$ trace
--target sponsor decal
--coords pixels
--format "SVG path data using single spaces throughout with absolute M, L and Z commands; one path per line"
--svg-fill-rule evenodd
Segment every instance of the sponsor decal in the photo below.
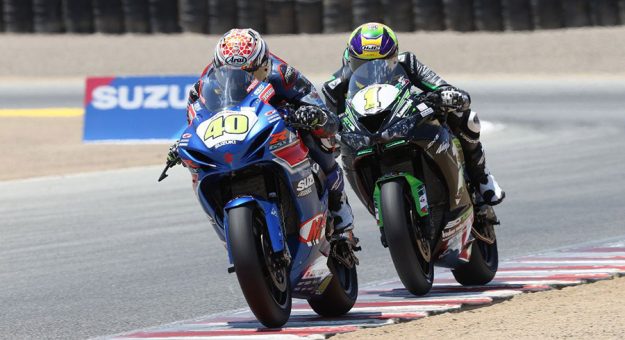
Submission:
M 225 60 L 226 63 L 230 65 L 237 66 L 239 67 L 244 65 L 248 60 L 246 57 L 238 55 L 234 55 L 227 57 Z
M 271 85 L 268 85 L 264 91 L 259 95 L 260 100 L 266 103 L 268 103 L 275 93 L 275 91 Z
M 281 119 L 281 117 L 279 113 L 275 110 L 272 110 L 265 113 L 265 115 L 269 123 L 273 123 Z
M 297 197 L 302 197 L 307 195 L 311 193 L 312 191 L 312 187 L 315 183 L 314 176 L 311 174 L 306 177 L 298 182 L 296 188 L 297 193 Z
M 253 111 L 242 107 L 242 111 L 237 111 L 225 110 L 215 115 L 209 119 L 201 123 L 196 130 L 197 135 L 201 137 L 208 148 L 216 148 L 225 145 L 234 144 L 237 142 L 244 140 L 252 126 L 256 123 L 257 117 Z
M 417 105 L 417 109 L 419 110 L 422 117 L 425 117 L 433 113 L 435 111 L 424 103 L 419 103 L 421 104 Z
M 436 154 L 439 154 L 447 150 L 450 146 L 451 145 L 447 142 L 443 142 L 438 148 L 436 152 Z
M 137 85 L 133 86 L 127 85 L 118 86 L 118 87 L 107 85 L 97 87 L 93 90 L 91 104 L 95 109 L 102 110 L 112 110 L 117 109 L 128 110 L 151 109 L 166 109 L 170 108 L 177 109 L 183 109 L 187 107 L 187 93 L 192 89 L 193 85 L 189 85 L 185 87 L 173 85 Z
M 328 83 L 327 85 L 329 88 L 334 90 L 341 82 L 341 79 L 339 78 L 337 78 L 329 82 Z
M 192 136 L 192 134 L 190 133 L 184 133 L 181 137 L 181 138 L 186 139 L 191 138 Z
M 396 115 L 400 118 L 407 116 L 408 109 L 412 107 L 413 101 L 410 99 L 406 101 L 400 110 L 398 115 Z
M 258 96 L 262 93 L 261 92 L 267 87 L 263 84 L 260 85 L 254 90 L 253 95 Z
M 369 52 L 378 51 L 380 50 L 380 46 L 371 44 L 369 45 L 364 45 L 362 46 L 362 50 L 365 52 Z
M 247 93 L 251 92 L 260 82 L 256 79 L 254 79 L 251 84 L 250 84 L 246 90 Z
M 299 241 L 308 245 L 311 246 L 318 243 L 325 229 L 326 218 L 326 214 L 319 214 L 306 221 L 300 226 L 299 231 Z
M 438 133 L 433 140 L 429 143 L 428 142 L 427 149 L 428 149 L 432 147 L 438 140 L 440 136 L 439 135 Z
M 473 213 L 472 209 L 468 209 L 462 216 L 452 221 L 448 222 L 443 230 L 442 235 L 442 241 L 447 241 L 458 234 L 465 229 L 469 228 L 473 223 Z

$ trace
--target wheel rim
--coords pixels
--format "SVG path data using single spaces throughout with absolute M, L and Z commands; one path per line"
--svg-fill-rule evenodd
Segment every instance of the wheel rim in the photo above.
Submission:
M 280 306 L 286 306 L 289 302 L 290 298 L 288 288 L 288 277 L 286 268 L 275 260 L 269 237 L 265 229 L 263 227 L 263 221 L 256 215 L 255 222 L 255 232 L 259 234 L 256 239 L 260 241 L 260 251 L 265 264 L 264 268 L 265 276 L 265 281 L 270 288 L 273 300 Z
M 412 242 L 417 246 L 414 250 L 422 256 L 417 256 L 420 268 L 430 282 L 432 277 L 431 253 L 431 249 L 429 241 L 423 237 L 418 223 L 418 219 L 414 210 L 415 208 L 412 197 L 406 194 L 405 199 L 408 208 L 408 218 L 411 228 L 411 234 Z

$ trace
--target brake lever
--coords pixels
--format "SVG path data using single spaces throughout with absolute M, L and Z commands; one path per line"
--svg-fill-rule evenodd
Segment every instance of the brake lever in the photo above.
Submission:
M 166 163 L 166 164 L 158 179 L 158 182 L 160 182 L 166 178 L 168 177 L 167 172 L 169 169 L 174 167 L 177 163 L 177 161 L 172 161 L 168 160 Z

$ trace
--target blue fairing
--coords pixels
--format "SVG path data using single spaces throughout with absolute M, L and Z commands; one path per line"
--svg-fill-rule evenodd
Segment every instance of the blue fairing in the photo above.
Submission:
M 279 112 L 267 102 L 274 92 L 268 83 L 258 83 L 249 86 L 242 99 L 235 104 L 222 107 L 215 111 L 207 110 L 212 104 L 209 92 L 203 99 L 192 106 L 195 116 L 180 138 L 179 153 L 184 163 L 191 172 L 195 191 L 204 210 L 213 221 L 214 228 L 222 241 L 226 242 L 228 229 L 227 210 L 243 205 L 254 204 L 263 212 L 274 252 L 278 253 L 288 248 L 292 263 L 290 277 L 295 296 L 305 296 L 312 294 L 307 289 L 316 289 L 316 278 L 311 272 L 319 274 L 319 282 L 329 274 L 329 270 L 319 270 L 319 261 L 327 261 L 322 253 L 327 254 L 328 243 L 325 238 L 325 222 L 327 218 L 327 191 L 318 193 L 314 184 L 310 185 L 313 177 L 310 160 L 307 156 L 307 149 L 303 147 L 296 132 L 286 126 Z M 263 183 L 242 189 L 231 185 L 236 179 L 254 176 L 274 178 L 288 188 L 288 193 L 280 193 L 290 197 L 278 197 L 279 193 L 266 191 Z M 281 220 L 284 216 L 280 208 L 285 201 L 294 202 L 298 221 L 288 221 L 297 226 L 298 231 L 285 235 L 287 222 Z M 227 243 L 229 259 L 232 249 Z M 309 267 L 317 261 L 314 271 Z

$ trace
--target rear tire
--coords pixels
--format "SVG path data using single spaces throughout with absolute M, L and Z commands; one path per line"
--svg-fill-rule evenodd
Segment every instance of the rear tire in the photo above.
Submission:
M 291 295 L 288 271 L 283 267 L 279 269 L 272 268 L 271 246 L 264 218 L 255 207 L 248 205 L 231 208 L 228 212 L 229 225 L 228 238 L 234 267 L 241 289 L 250 308 L 258 320 L 267 327 L 272 328 L 280 327 L 287 322 L 291 312 Z
M 349 268 L 330 258 L 328 263 L 333 274 L 333 276 L 327 287 L 321 295 L 315 296 L 308 299 L 308 303 L 315 312 L 321 316 L 328 317 L 336 317 L 341 316 L 349 312 L 355 304 L 358 294 L 358 283 L 356 266 Z
M 384 232 L 394 265 L 401 281 L 409 292 L 415 295 L 424 295 L 428 293 L 432 286 L 434 275 L 433 261 L 431 261 L 431 250 L 429 262 L 425 259 L 417 245 L 417 232 L 418 224 L 414 222 L 416 214 L 414 202 L 405 182 L 401 179 L 397 179 L 386 182 L 381 185 L 381 213 L 383 221 Z
M 490 282 L 496 274 L 498 267 L 498 255 L 497 242 L 490 244 L 478 239 L 476 239 L 472 244 L 471 256 L 469 262 L 451 270 L 457 282 L 464 286 L 479 285 L 484 285 Z

